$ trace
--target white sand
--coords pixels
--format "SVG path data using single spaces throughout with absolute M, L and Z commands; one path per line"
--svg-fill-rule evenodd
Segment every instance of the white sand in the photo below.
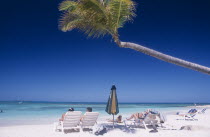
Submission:
M 158 128 L 158 132 L 156 133 L 150 133 L 144 129 L 142 128 L 126 128 L 122 125 L 117 126 L 115 129 L 110 128 L 107 133 L 104 134 L 99 136 L 108 137 L 210 137 L 210 108 L 208 108 L 205 114 L 198 114 L 194 117 L 199 120 L 198 121 L 194 121 L 176 120 L 178 119 L 182 119 L 182 117 L 181 116 L 173 115 L 168 115 L 167 117 L 167 121 L 162 125 L 166 128 Z M 96 137 L 96 135 L 92 134 L 89 132 L 79 132 L 67 133 L 65 134 L 61 132 L 57 132 L 53 131 L 53 124 L 49 124 L 51 125 L 28 125 L 14 126 L 10 126 L 0 127 L 0 137 L 70 137 L 68 136 L 77 137 Z M 192 130 L 181 130 L 179 129 L 183 126 L 187 126 L 191 127 Z M 203 106 L 200 110 L 206 106 Z M 98 123 L 99 124 L 102 122 Z

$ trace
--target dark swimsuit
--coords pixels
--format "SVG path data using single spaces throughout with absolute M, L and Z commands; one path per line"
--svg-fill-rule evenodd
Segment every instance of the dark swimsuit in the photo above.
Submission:
M 142 118 L 141 116 L 140 118 L 140 113 L 138 113 L 138 119 L 144 119 L 144 113 Z

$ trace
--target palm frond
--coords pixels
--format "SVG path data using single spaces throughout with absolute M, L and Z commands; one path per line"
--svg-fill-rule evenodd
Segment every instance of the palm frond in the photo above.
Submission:
M 81 27 L 85 25 L 82 25 L 82 20 L 83 22 L 82 18 L 79 17 L 79 15 L 67 12 L 61 17 L 59 24 L 59 27 L 62 31 L 67 32 L 65 31 L 70 31 L 77 28 L 83 28 Z
M 59 6 L 59 11 L 72 11 L 76 9 L 77 3 L 78 2 L 67 0 L 63 1 Z
M 135 15 L 135 6 L 134 2 L 133 2 L 130 0 L 114 0 L 110 1 L 110 10 L 112 18 L 113 24 L 114 22 L 115 30 L 116 31 L 118 30 L 116 29 L 123 27 L 124 23 L 127 21 L 132 20 L 132 19 Z
M 135 10 L 134 2 L 130 0 L 64 0 L 60 5 L 58 9 L 64 13 L 60 20 L 59 25 L 60 29 L 63 31 L 70 31 L 73 29 L 77 29 L 81 31 L 82 31 L 89 36 L 96 37 L 105 36 L 103 35 L 109 34 L 113 36 L 118 36 L 118 32 L 117 29 L 123 27 L 124 23 L 127 21 L 131 20 L 133 16 L 135 16 L 134 12 Z

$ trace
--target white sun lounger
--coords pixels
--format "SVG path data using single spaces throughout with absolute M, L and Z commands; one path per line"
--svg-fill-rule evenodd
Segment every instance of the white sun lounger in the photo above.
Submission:
M 150 113 L 146 115 L 144 119 L 140 119 L 133 121 L 130 125 L 130 126 L 133 125 L 136 127 L 142 127 L 142 126 L 147 130 L 148 130 L 147 125 L 152 125 L 155 130 L 156 126 L 157 125 L 162 123 L 159 123 L 160 119 L 156 118 L 158 117 L 158 114 L 150 114 Z M 124 121 L 126 127 L 128 125 L 129 121 Z
M 140 126 L 143 125 L 146 130 L 148 130 L 147 125 L 152 125 L 154 129 L 155 127 L 156 129 L 156 126 L 158 123 L 157 115 L 155 114 L 147 114 L 145 118 L 142 120 L 140 120 L 134 123 Z
M 198 112 L 197 109 L 191 109 L 186 113 L 178 113 L 176 114 L 185 118 L 183 119 L 176 119 L 179 120 L 186 120 L 195 121 L 199 120 L 194 118 Z
M 95 124 L 96 124 L 99 114 L 98 112 L 86 112 L 83 117 L 80 124 L 81 128 L 82 129 L 87 128 L 92 129 Z
M 56 123 L 54 123 L 54 129 L 55 131 L 59 129 L 60 129 L 63 133 L 65 129 L 80 129 L 79 124 L 82 112 L 80 111 L 75 111 L 71 112 L 67 112 L 64 117 L 64 120 Z

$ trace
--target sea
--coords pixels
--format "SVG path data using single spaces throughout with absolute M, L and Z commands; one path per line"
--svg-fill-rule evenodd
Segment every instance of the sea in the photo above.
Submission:
M 32 125 L 39 124 L 51 124 L 57 121 L 61 116 L 64 113 L 70 108 L 74 108 L 75 111 L 81 111 L 85 113 L 87 107 L 92 107 L 93 111 L 98 112 L 100 113 L 99 120 L 103 121 L 113 117 L 105 112 L 106 104 L 105 102 L 100 102 L 102 103 L 96 102 L 54 102 L 32 101 L 0 101 L 0 111 L 2 110 L 4 112 L 0 112 L 0 127 L 1 126 L 26 125 L 27 124 L 29 125 L 34 124 Z M 156 111 L 158 111 L 166 115 L 171 113 L 175 114 L 180 111 L 187 111 L 191 108 L 193 108 L 195 104 L 193 103 L 119 103 L 119 114 L 117 115 L 122 115 L 123 118 L 129 117 L 132 114 L 138 112 L 142 112 L 148 109 L 152 109 Z M 210 104 L 203 103 L 201 104 L 196 104 L 199 105 L 208 105 Z

